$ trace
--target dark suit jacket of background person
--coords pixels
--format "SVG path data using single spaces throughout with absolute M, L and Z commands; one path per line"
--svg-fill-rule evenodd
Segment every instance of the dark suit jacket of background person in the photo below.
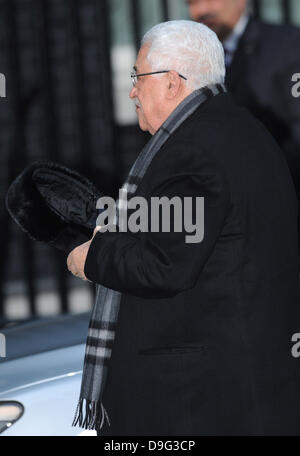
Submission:
M 237 103 L 248 108 L 252 114 L 262 121 L 277 141 L 284 152 L 292 174 L 298 197 L 300 200 L 300 98 L 293 97 L 291 91 L 294 84 L 291 79 L 294 73 L 300 73 L 300 28 L 284 25 L 277 25 L 265 23 L 251 17 L 234 55 L 232 63 L 227 70 L 226 79 L 226 86 L 232 93 Z
M 157 196 L 201 196 L 205 198 L 204 213 L 205 229 L 203 242 L 195 244 L 184 242 L 185 233 L 97 233 L 91 244 L 85 265 L 87 279 L 123 293 L 103 402 L 112 424 L 103 428 L 99 435 L 181 435 L 300 434 L 299 360 L 291 356 L 291 336 L 300 329 L 300 310 L 297 283 L 297 203 L 294 189 L 286 163 L 279 148 L 267 130 L 243 108 L 238 108 L 227 92 L 209 99 L 188 118 L 167 141 L 153 160 L 137 190 L 136 196 L 150 197 Z

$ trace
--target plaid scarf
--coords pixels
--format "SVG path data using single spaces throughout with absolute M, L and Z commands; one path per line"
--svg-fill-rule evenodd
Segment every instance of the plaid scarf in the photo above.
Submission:
M 108 415 L 102 403 L 102 397 L 108 370 L 108 365 L 112 350 L 121 297 L 121 293 L 107 288 L 101 285 L 96 285 L 96 297 L 90 319 L 87 339 L 80 396 L 75 415 L 72 425 L 88 429 L 101 429 L 105 421 L 110 425 Z M 208 86 L 194 91 L 176 108 L 142 150 L 132 167 L 120 193 L 120 197 L 117 203 L 115 221 L 120 227 L 122 210 L 126 210 L 126 201 L 136 192 L 137 188 L 152 160 L 169 137 L 200 105 L 213 96 L 226 92 L 226 87 L 222 84 Z M 127 199 L 123 198 L 126 193 Z

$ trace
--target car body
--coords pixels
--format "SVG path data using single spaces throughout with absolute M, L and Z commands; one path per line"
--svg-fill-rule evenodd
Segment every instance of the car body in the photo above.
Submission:
M 73 427 L 72 424 L 79 396 L 89 315 L 89 313 L 74 315 L 65 315 L 27 322 L 2 329 L 0 331 L 6 338 L 6 358 L 0 358 L 0 425 L 1 423 L 1 410 L 6 411 L 10 407 L 18 406 L 20 410 L 20 417 L 16 420 L 7 421 L 7 425 L 2 421 L 0 436 L 59 436 L 96 435 L 96 431 L 85 431 L 78 427 Z

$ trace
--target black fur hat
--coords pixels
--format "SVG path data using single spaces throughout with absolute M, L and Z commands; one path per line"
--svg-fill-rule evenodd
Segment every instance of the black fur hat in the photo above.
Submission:
M 60 250 L 69 251 L 92 237 L 98 214 L 95 203 L 103 195 L 89 180 L 77 172 L 59 164 L 47 161 L 37 161 L 26 167 L 20 175 L 11 183 L 6 196 L 6 206 L 12 218 L 31 239 L 45 242 Z

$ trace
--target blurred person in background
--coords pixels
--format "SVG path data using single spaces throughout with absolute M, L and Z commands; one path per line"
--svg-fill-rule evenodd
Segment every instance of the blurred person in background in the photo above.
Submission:
M 223 45 L 225 53 L 226 73 L 226 87 L 233 95 L 236 102 L 240 105 L 244 106 L 265 125 L 280 145 L 285 155 L 295 184 L 298 200 L 300 199 L 300 101 L 292 93 L 292 88 L 295 83 L 292 79 L 293 75 L 300 72 L 300 29 L 287 25 L 276 25 L 263 22 L 247 13 L 247 0 L 186 0 L 191 18 L 208 26 L 217 34 Z

